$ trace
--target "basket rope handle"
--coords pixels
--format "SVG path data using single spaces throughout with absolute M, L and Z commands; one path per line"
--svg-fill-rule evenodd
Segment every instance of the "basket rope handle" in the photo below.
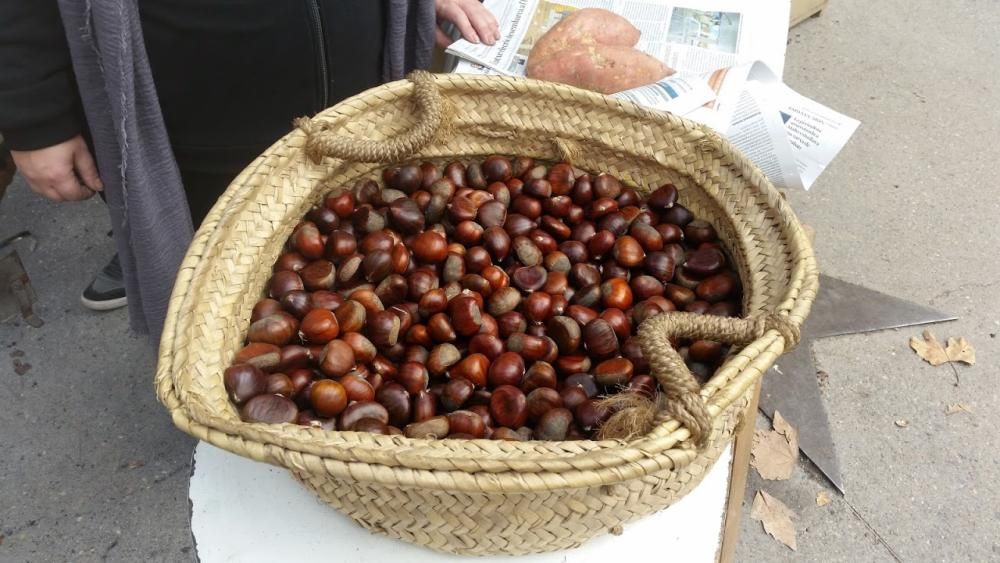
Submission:
M 410 73 L 407 78 L 414 86 L 414 98 L 416 105 L 416 125 L 407 132 L 383 141 L 375 141 L 341 136 L 331 133 L 331 123 L 307 118 L 295 119 L 295 125 L 307 135 L 305 153 L 317 165 L 325 157 L 333 157 L 344 160 L 359 162 L 394 162 L 402 160 L 421 149 L 431 141 L 442 126 L 446 116 L 444 101 L 434 80 L 433 73 L 418 70 Z
M 771 314 L 745 319 L 677 312 L 672 312 L 654 316 L 644 321 L 637 330 L 643 356 L 649 361 L 651 373 L 659 383 L 665 395 L 663 411 L 689 429 L 693 441 L 701 445 L 711 431 L 712 421 L 704 400 L 700 394 L 701 387 L 671 343 L 671 338 L 706 339 L 733 344 L 746 344 L 758 338 L 771 329 L 777 330 L 785 340 L 786 351 L 794 348 L 800 340 L 799 327 L 788 320 L 786 316 Z

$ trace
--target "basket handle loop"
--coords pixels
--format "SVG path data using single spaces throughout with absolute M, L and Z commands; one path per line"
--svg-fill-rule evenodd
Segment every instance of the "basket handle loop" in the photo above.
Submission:
M 409 74 L 407 78 L 414 86 L 414 97 L 417 121 L 414 127 L 404 133 L 383 141 L 376 141 L 345 137 L 333 134 L 329 122 L 306 118 L 298 118 L 294 124 L 305 133 L 307 138 L 305 149 L 306 155 L 317 165 L 325 157 L 333 157 L 344 160 L 358 162 L 394 162 L 402 160 L 420 150 L 432 140 L 441 127 L 446 117 L 445 104 L 432 73 L 417 70 Z
M 664 412 L 688 428 L 694 441 L 700 446 L 711 431 L 712 421 L 700 392 L 700 385 L 688 369 L 684 361 L 671 344 L 672 338 L 705 339 L 734 344 L 746 344 L 760 337 L 770 329 L 777 330 L 784 339 L 787 351 L 799 343 L 800 336 L 799 327 L 788 320 L 787 316 L 771 314 L 745 319 L 677 312 L 671 312 L 654 316 L 644 321 L 637 331 L 643 355 L 649 363 L 652 375 L 657 379 L 665 395 Z

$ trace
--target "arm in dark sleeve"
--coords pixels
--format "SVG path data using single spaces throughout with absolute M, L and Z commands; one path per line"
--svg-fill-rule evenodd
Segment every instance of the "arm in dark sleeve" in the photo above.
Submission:
M 68 48 L 56 0 L 1 0 L 0 5 L 0 102 L 0 131 L 10 149 L 17 150 L 30 150 L 47 147 L 74 137 L 82 131 L 82 113 Z

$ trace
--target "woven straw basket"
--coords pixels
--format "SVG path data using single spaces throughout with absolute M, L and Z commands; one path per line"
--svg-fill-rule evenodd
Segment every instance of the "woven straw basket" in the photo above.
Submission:
M 465 554 L 519 554 L 567 549 L 670 505 L 698 483 L 731 439 L 756 382 L 782 352 L 794 345 L 817 288 L 817 270 L 812 251 L 793 213 L 762 173 L 716 134 L 691 122 L 579 89 L 523 79 L 417 73 L 404 80 L 365 92 L 319 114 L 273 145 L 235 180 L 199 229 L 178 275 L 162 340 L 156 382 L 158 395 L 178 427 L 200 439 L 240 455 L 287 468 L 311 490 L 368 529 L 441 551 Z M 653 317 L 639 329 L 643 349 L 668 399 L 649 433 L 626 441 L 511 442 L 483 440 L 423 440 L 295 426 L 243 423 L 227 398 L 221 375 L 244 340 L 251 308 L 261 295 L 282 246 L 301 217 L 330 191 L 377 175 L 385 164 L 402 160 L 469 161 L 493 154 L 524 155 L 548 162 L 566 160 L 582 170 L 614 174 L 643 194 L 668 181 L 679 187 L 681 203 L 717 228 L 740 274 L 744 289 L 743 320 L 673 313 Z M 737 345 L 729 358 L 706 385 L 699 387 L 670 345 L 670 337 L 715 339 Z

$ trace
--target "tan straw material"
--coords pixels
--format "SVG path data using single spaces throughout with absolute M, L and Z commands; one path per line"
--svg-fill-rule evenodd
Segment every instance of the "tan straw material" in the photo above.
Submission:
M 289 468 L 307 487 L 368 529 L 447 552 L 478 555 L 497 553 L 518 554 L 567 549 L 670 505 L 698 482 L 731 440 L 754 385 L 780 354 L 794 345 L 817 289 L 817 269 L 811 248 L 791 210 L 760 171 L 711 130 L 677 117 L 562 85 L 515 78 L 414 73 L 410 81 L 395 82 L 358 95 L 305 121 L 265 152 L 232 183 L 199 230 L 178 275 L 161 344 L 156 380 L 157 394 L 179 428 L 214 445 L 257 460 Z M 649 319 L 640 329 L 640 342 L 665 395 L 620 423 L 634 435 L 612 441 L 514 442 L 482 440 L 423 440 L 286 425 L 244 424 L 225 394 L 222 373 L 244 341 L 251 309 L 260 296 L 287 237 L 306 211 L 329 193 L 377 176 L 384 165 L 403 160 L 445 162 L 478 160 L 490 154 L 525 155 L 547 163 L 566 159 L 581 170 L 612 173 L 644 195 L 667 181 L 677 185 L 681 204 L 716 227 L 740 275 L 744 290 L 744 320 L 671 313 Z M 707 384 L 699 387 L 669 342 L 675 338 L 709 338 L 738 346 Z

